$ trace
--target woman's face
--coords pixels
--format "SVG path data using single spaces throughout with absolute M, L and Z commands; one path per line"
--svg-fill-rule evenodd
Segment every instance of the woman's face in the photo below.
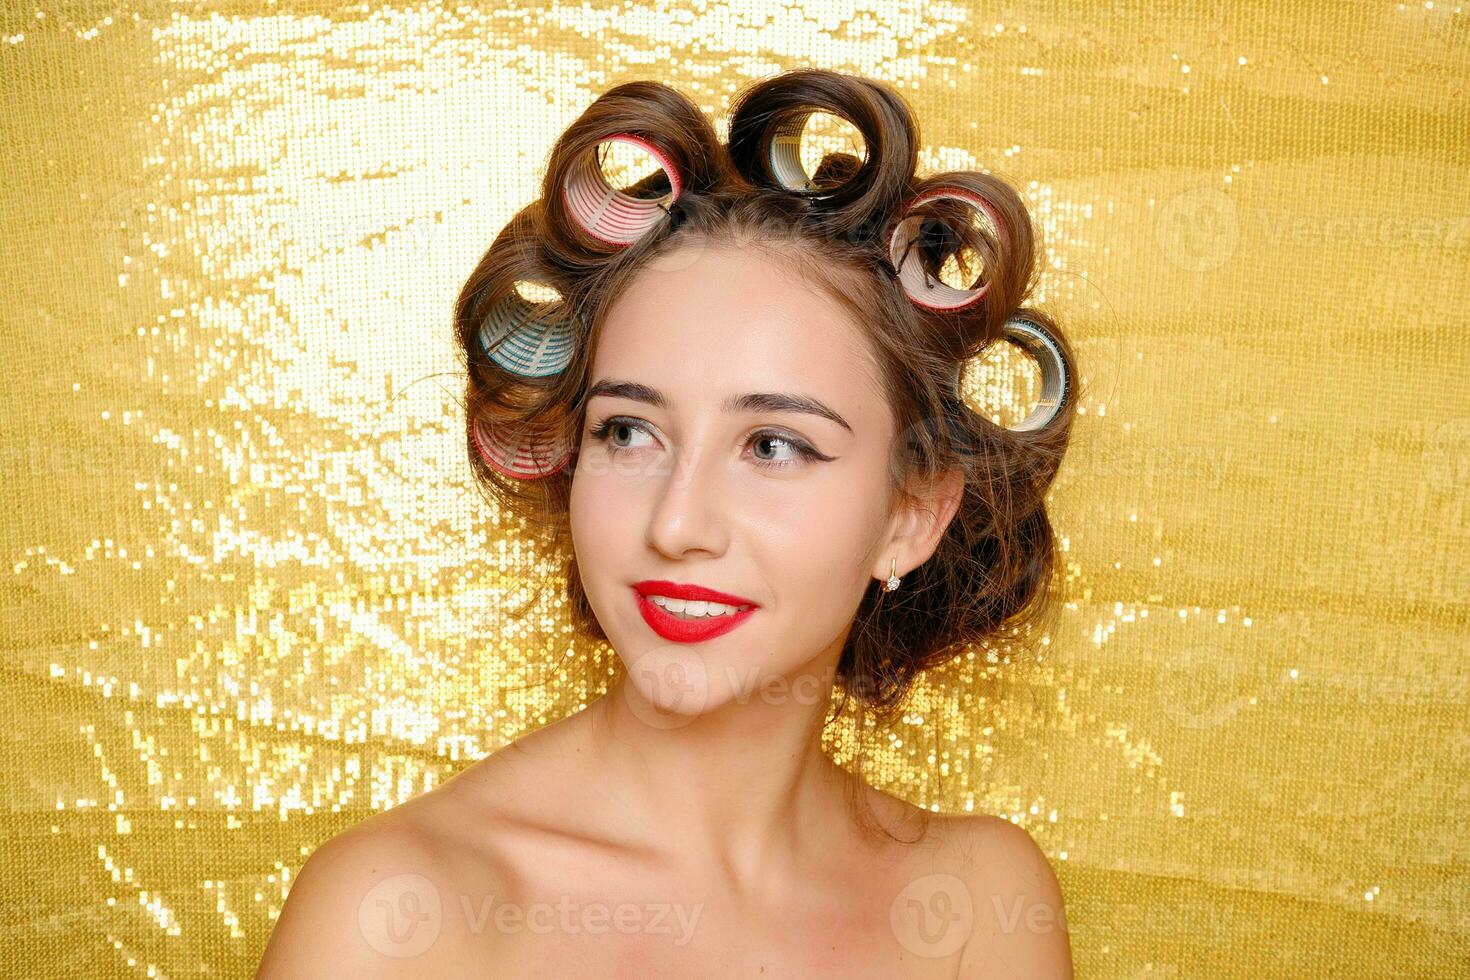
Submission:
M 687 716 L 714 710 L 738 697 L 769 696 L 759 685 L 784 680 L 789 696 L 801 697 L 800 683 L 825 707 L 836 660 L 865 588 L 888 572 L 888 461 L 894 426 L 864 339 L 838 303 L 759 250 L 692 244 L 645 267 L 606 313 L 592 368 L 590 394 L 571 491 L 570 518 L 576 562 L 589 601 L 638 694 L 661 710 Z M 733 618 L 685 620 L 642 594 L 679 591 L 650 581 L 716 590 L 752 607 L 733 628 L 707 639 L 699 634 Z

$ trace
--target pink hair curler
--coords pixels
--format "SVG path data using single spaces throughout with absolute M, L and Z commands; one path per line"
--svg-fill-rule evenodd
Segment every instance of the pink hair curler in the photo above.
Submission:
M 924 204 L 941 199 L 958 201 L 972 206 L 991 221 L 1003 240 L 1007 237 L 1004 223 L 992 204 L 982 196 L 961 188 L 940 187 L 925 191 L 900 208 L 900 217 L 890 236 L 889 258 L 908 297 L 916 304 L 935 311 L 955 312 L 977 304 L 988 291 L 989 283 L 970 289 L 956 289 L 934 277 L 927 276 L 918 256 L 914 255 L 910 243 L 918 234 L 926 215 L 909 213 Z
M 472 436 L 477 449 L 488 465 L 507 477 L 524 480 L 543 478 L 553 475 L 565 467 L 570 459 L 570 452 L 527 440 L 512 446 L 499 439 L 477 417 L 472 424 Z
M 667 213 L 667 206 L 682 194 L 683 182 L 677 170 L 663 153 L 644 139 L 627 133 L 618 133 L 606 137 L 587 150 L 569 170 L 563 189 L 563 193 L 570 216 L 589 234 L 609 244 L 626 245 L 636 241 L 659 221 Z M 621 142 L 643 149 L 654 157 L 670 182 L 671 191 L 660 199 L 641 199 L 612 188 L 608 183 L 596 151 L 607 142 Z

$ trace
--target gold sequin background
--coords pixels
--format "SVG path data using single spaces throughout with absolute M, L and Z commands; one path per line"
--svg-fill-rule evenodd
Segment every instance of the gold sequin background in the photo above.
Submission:
M 552 572 L 474 493 L 468 480 L 449 319 L 453 296 L 496 230 L 534 195 L 549 145 L 600 91 L 649 76 L 685 90 L 724 128 L 729 94 L 754 78 L 804 64 L 893 81 L 919 113 L 926 169 L 984 166 L 1013 179 L 1033 208 L 1051 259 L 1039 299 L 1073 332 L 1090 391 L 1053 498 L 1071 601 L 1039 656 L 973 656 L 928 684 L 872 762 L 881 785 L 926 807 L 1003 813 L 1028 827 L 1059 868 L 1080 977 L 1464 976 L 1470 968 L 1470 716 L 1470 500 L 1470 11 L 1452 3 L 1159 4 L 772 3 L 676 5 L 600 2 L 445 8 L 436 5 L 7 3 L 0 26 L 4 343 L 3 814 L 0 961 L 11 975 L 179 976 L 251 973 L 294 873 L 315 844 L 598 694 L 609 656 L 570 637 L 556 591 L 524 622 L 505 612 Z M 984 370 L 969 377 L 975 399 L 1017 387 Z

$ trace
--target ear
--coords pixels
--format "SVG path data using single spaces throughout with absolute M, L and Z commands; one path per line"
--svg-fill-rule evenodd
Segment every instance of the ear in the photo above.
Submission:
M 902 504 L 890 520 L 889 532 L 877 555 L 872 575 L 879 580 L 887 580 L 892 560 L 897 559 L 895 571 L 900 578 L 921 565 L 932 556 L 958 508 L 964 489 L 964 473 L 960 470 L 947 470 L 934 479 L 911 485 L 910 490 L 918 500 L 913 504 Z

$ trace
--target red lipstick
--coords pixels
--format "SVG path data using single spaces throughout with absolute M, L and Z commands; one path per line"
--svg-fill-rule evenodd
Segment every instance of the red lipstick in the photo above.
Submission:
M 675 642 L 692 643 L 705 641 L 727 633 L 748 619 L 758 606 L 750 600 L 703 587 L 660 580 L 646 580 L 633 585 L 640 613 L 647 624 L 662 638 Z M 712 601 L 734 606 L 745 605 L 751 607 L 736 613 L 696 619 L 681 618 L 656 605 L 647 598 L 650 594 L 685 600 Z

